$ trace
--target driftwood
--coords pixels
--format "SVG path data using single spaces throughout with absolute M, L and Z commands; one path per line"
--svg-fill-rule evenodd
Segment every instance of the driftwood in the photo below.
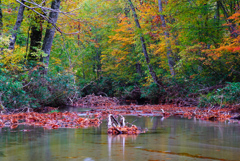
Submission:
M 100 96 L 96 96 L 93 94 L 91 95 L 87 95 L 87 96 L 82 98 L 77 101 L 77 106 L 112 106 L 119 105 L 119 100 L 117 98 L 113 97 L 113 98 L 101 96 L 100 94 Z
M 121 134 L 136 135 L 142 132 L 134 125 L 131 125 L 131 127 L 126 126 L 125 119 L 122 115 L 118 115 L 121 117 L 119 122 L 112 114 L 109 114 L 108 119 L 108 134 L 117 135 Z
M 203 93 L 207 93 L 212 91 L 216 89 L 222 88 L 225 86 L 223 85 L 215 85 L 217 86 L 213 86 L 202 89 L 201 89 L 197 92 Z

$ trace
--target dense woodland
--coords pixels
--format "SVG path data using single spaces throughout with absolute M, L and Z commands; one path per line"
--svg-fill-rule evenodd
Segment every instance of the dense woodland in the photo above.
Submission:
M 240 0 L 234 0 L 0 0 L 0 108 L 13 108 L 74 105 L 81 97 L 92 94 L 118 98 L 123 103 L 150 104 L 172 103 L 180 106 L 225 107 L 240 104 Z

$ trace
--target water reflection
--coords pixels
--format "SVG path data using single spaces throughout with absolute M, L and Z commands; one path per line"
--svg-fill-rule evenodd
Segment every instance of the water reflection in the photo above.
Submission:
M 148 128 L 148 132 L 144 134 L 127 136 L 128 135 L 107 135 L 107 123 L 104 121 L 99 128 L 75 129 L 68 129 L 46 130 L 42 128 L 26 126 L 20 126 L 13 130 L 6 128 L 0 129 L 0 161 L 20 160 L 19 159 L 28 161 L 55 160 L 59 161 L 68 159 L 75 160 L 84 160 L 88 161 L 97 160 L 112 160 L 116 161 L 127 160 L 185 160 L 189 161 L 194 160 L 222 160 L 235 161 L 239 160 L 240 143 L 240 128 L 238 124 L 233 124 L 213 122 L 209 122 L 198 120 L 191 120 L 173 117 L 165 119 L 161 117 L 132 117 L 125 117 L 129 123 L 133 122 L 138 126 L 144 128 Z
M 151 121 L 153 122 L 152 130 L 156 130 L 157 128 L 157 126 L 158 128 L 160 123 L 162 125 L 165 118 L 166 117 L 152 117 Z
M 122 146 L 122 156 L 124 159 L 125 151 L 125 145 L 126 139 L 132 139 L 130 140 L 135 141 L 137 137 L 137 135 L 124 135 L 126 134 L 120 135 L 110 135 L 109 133 L 108 138 L 108 153 L 109 159 L 110 159 L 112 155 L 111 150 L 112 152 L 112 144 L 115 144 L 120 143 Z

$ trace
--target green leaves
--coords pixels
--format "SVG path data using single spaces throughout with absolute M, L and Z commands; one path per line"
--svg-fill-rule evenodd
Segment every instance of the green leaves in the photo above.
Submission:
M 199 106 L 201 107 L 205 107 L 217 105 L 222 107 L 225 106 L 229 105 L 238 104 L 240 101 L 240 82 L 235 82 L 237 83 L 227 83 L 229 84 L 225 87 L 221 89 L 217 89 L 216 91 L 211 92 L 206 95 L 202 95 L 200 98 L 200 101 Z

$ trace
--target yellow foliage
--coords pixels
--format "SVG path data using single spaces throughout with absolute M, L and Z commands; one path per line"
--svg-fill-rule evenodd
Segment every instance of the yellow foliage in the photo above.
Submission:
M 52 57 L 51 60 L 53 65 L 60 65 L 61 63 L 61 59 L 60 59 L 56 57 Z
M 16 44 L 15 49 L 16 50 L 12 51 L 7 49 L 4 49 L 2 54 L 0 58 L 0 63 L 4 65 L 6 69 L 13 71 L 19 71 L 23 70 L 23 63 L 25 59 L 25 48 L 23 47 L 17 46 Z

